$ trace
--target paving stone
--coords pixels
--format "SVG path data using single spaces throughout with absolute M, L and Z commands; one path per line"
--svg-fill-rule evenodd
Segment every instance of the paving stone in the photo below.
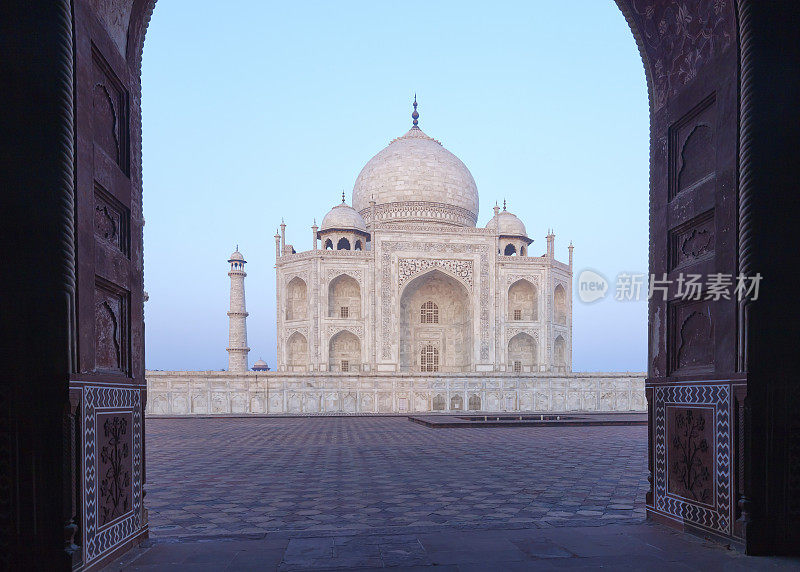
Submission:
M 204 523 L 209 533 L 218 534 L 220 530 L 269 532 L 314 529 L 336 524 L 348 529 L 369 527 L 402 529 L 415 526 L 467 525 L 485 520 L 517 526 L 532 526 L 556 515 L 580 523 L 579 509 L 619 515 L 616 505 L 633 506 L 632 519 L 641 518 L 647 485 L 646 456 L 646 427 L 483 428 L 479 431 L 459 429 L 428 429 L 400 417 L 308 418 L 200 419 L 149 419 L 147 424 L 148 504 L 152 536 L 162 538 L 202 534 Z

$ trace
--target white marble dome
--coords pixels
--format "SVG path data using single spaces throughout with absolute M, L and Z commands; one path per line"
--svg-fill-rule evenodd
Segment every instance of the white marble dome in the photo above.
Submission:
M 340 230 L 353 230 L 366 233 L 367 229 L 366 224 L 361 215 L 355 209 L 343 202 L 331 209 L 324 217 L 320 228 L 320 232 L 333 229 Z
M 394 140 L 367 163 L 360 173 L 355 183 L 352 197 L 353 207 L 367 220 L 371 218 L 370 201 L 376 201 L 376 218 L 381 221 L 430 221 L 460 226 L 475 226 L 479 210 L 479 195 L 474 179 L 464 163 L 434 139 L 415 126 L 404 135 Z
M 503 210 L 497 214 L 487 223 L 486 228 L 492 228 L 497 223 L 498 234 L 501 236 L 510 236 L 527 237 L 526 228 L 520 219 L 509 211 Z
M 229 258 L 228 262 L 237 261 L 244 261 L 244 258 L 242 254 L 237 250 L 232 253 Z

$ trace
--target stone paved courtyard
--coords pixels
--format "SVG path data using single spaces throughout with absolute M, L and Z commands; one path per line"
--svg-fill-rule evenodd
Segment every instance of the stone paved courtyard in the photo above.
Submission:
M 647 487 L 646 426 L 600 427 L 426 428 L 403 417 L 310 417 L 286 418 L 147 419 L 147 495 L 152 538 L 239 536 L 285 530 L 310 535 L 325 532 L 418 532 L 442 529 L 596 525 L 600 523 L 637 523 L 644 519 L 644 497 Z

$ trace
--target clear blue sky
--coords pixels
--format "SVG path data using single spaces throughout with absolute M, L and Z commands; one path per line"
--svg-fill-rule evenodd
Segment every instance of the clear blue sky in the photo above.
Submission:
M 575 241 L 575 269 L 594 268 L 613 280 L 620 271 L 647 272 L 648 164 L 648 115 L 645 76 L 633 37 L 613 0 L 492 2 L 304 2 L 171 0 L 158 3 L 147 34 L 143 65 L 144 214 L 145 220 L 146 354 L 149 369 L 226 369 L 227 319 L 229 284 L 227 259 L 237 243 L 248 261 L 246 285 L 250 363 L 261 357 L 275 365 L 275 314 L 274 233 L 282 217 L 287 223 L 287 238 L 299 251 L 311 248 L 311 224 L 339 201 L 343 189 L 349 196 L 360 168 L 392 139 L 409 129 L 412 94 L 418 93 L 421 128 L 466 162 L 475 179 L 481 196 L 480 226 L 489 221 L 494 203 L 505 199 L 535 240 L 530 253 L 544 252 L 547 228 L 556 230 L 556 257 L 566 261 L 569 240 Z M 644 370 L 646 365 L 646 302 L 617 302 L 610 297 L 589 306 L 574 300 L 574 370 Z

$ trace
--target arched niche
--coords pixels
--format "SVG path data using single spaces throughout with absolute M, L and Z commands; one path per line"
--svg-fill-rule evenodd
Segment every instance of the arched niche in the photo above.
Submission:
M 508 363 L 511 371 L 518 373 L 531 371 L 535 368 L 537 361 L 537 344 L 535 339 L 527 333 L 521 332 L 511 338 L 508 343 Z
M 296 320 L 305 319 L 308 313 L 307 292 L 307 286 L 305 281 L 299 277 L 295 277 L 287 284 L 286 291 L 286 320 Z
M 336 318 L 353 318 L 357 319 L 361 317 L 361 292 L 359 283 L 352 277 L 346 274 L 342 274 L 333 279 L 329 284 L 328 293 L 328 316 Z
M 449 372 L 469 371 L 472 363 L 473 329 L 471 295 L 462 283 L 444 272 L 434 269 L 416 277 L 407 284 L 401 293 L 400 303 L 399 354 L 400 369 L 406 371 L 422 371 L 422 349 L 430 346 L 435 348 L 438 358 L 438 371 Z
M 361 346 L 359 338 L 350 331 L 344 330 L 334 335 L 329 342 L 329 370 L 341 372 L 358 372 L 360 368 L 361 356 Z
M 537 289 L 532 283 L 527 280 L 521 279 L 515 282 L 509 287 L 508 294 L 508 321 L 534 321 L 538 319 Z
M 308 355 L 308 343 L 306 337 L 299 332 L 294 332 L 288 339 L 286 343 L 287 366 L 290 371 L 306 371 L 309 362 Z
M 350 250 L 351 246 L 350 241 L 345 237 L 341 237 L 337 243 L 336 249 L 339 250 Z
M 563 337 L 560 335 L 556 337 L 554 344 L 554 364 L 558 372 L 559 371 L 566 371 L 566 343 Z
M 481 398 L 478 394 L 473 394 L 469 396 L 468 405 L 468 409 L 475 411 L 481 410 Z
M 556 324 L 567 325 L 567 306 L 566 293 L 564 287 L 560 284 L 555 287 L 553 298 L 554 298 L 554 316 Z

